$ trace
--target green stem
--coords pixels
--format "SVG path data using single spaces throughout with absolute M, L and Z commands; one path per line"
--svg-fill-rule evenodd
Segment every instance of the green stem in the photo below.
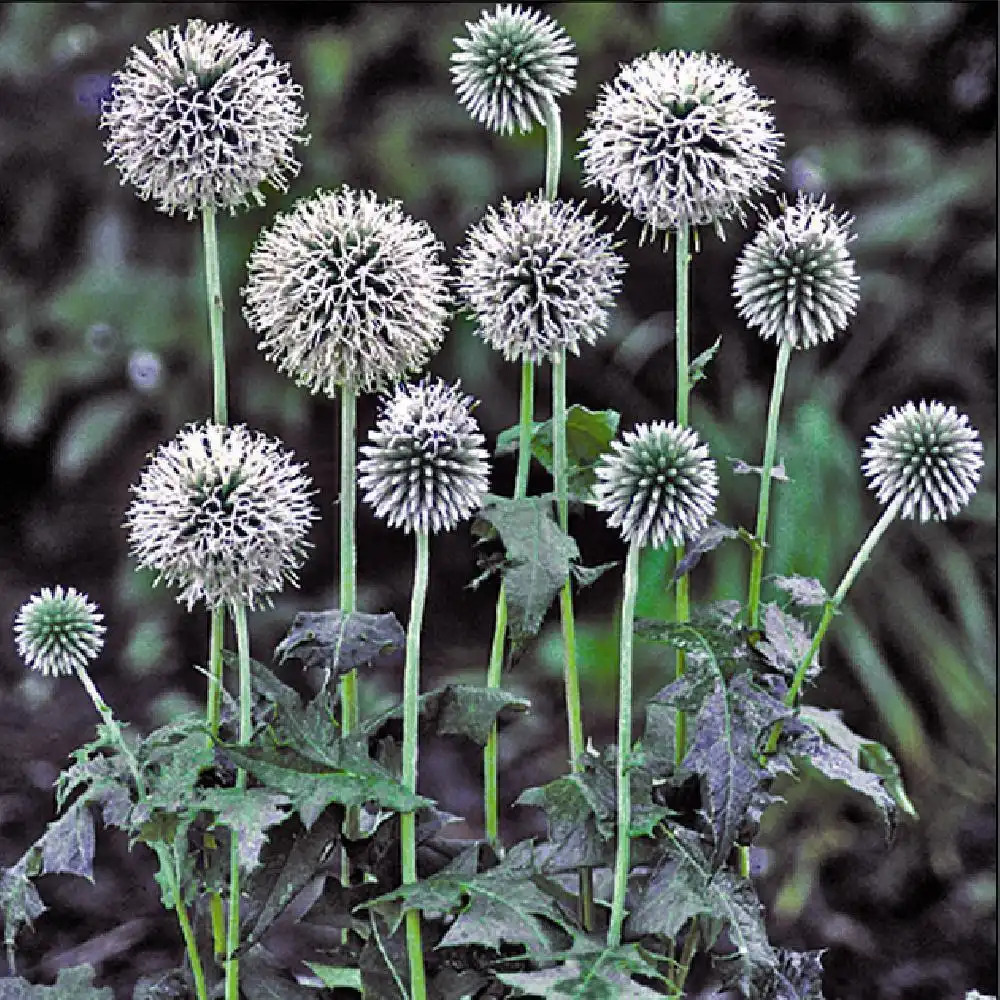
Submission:
M 228 420 L 225 354 L 224 350 L 223 319 L 224 308 L 222 295 L 215 208 L 205 207 L 202 212 L 202 230 L 205 260 L 205 272 L 213 367 L 213 419 L 218 424 L 226 424 Z
M 417 767 L 420 681 L 420 637 L 428 580 L 429 546 L 427 531 L 417 531 L 416 536 L 416 553 L 414 579 L 407 632 L 406 655 L 404 673 L 402 774 L 404 787 L 415 795 L 417 787 Z M 406 937 L 410 974 L 410 1000 L 426 1000 L 426 983 L 421 940 L 420 909 L 409 909 L 406 913 Z M 401 813 L 401 851 L 402 879 L 404 886 L 417 883 L 416 850 L 416 812 Z
M 209 679 L 206 708 L 206 720 L 212 738 L 218 738 L 221 713 L 223 682 L 223 656 L 225 613 L 225 606 L 220 606 L 212 609 L 210 620 L 210 640 Z
M 562 135 L 560 111 L 556 102 L 549 96 L 543 100 L 543 111 L 545 119 L 546 142 L 545 180 L 544 196 L 547 201 L 555 200 L 557 196 L 559 175 L 561 167 L 562 149 Z
M 780 410 L 791 352 L 791 343 L 786 339 L 782 339 L 779 349 L 769 405 L 759 495 L 756 526 L 753 547 L 748 602 L 749 627 L 756 630 L 759 624 L 760 595 L 763 575 L 764 557 L 769 510 L 769 499 L 772 476 L 771 472 L 774 467 Z
M 673 986 L 677 996 L 683 996 L 682 992 L 688 976 L 699 938 L 697 926 L 692 922 L 685 940 L 681 955 L 678 962 L 679 969 L 674 981 Z
M 84 687 L 101 718 L 112 737 L 120 749 L 131 771 L 136 784 L 138 796 L 141 800 L 146 797 L 146 790 L 136 757 L 125 740 L 121 729 L 110 708 L 91 679 L 86 669 L 82 666 L 77 666 L 76 670 L 77 676 Z
M 617 832 L 612 907 L 608 931 L 608 947 L 620 946 L 630 864 L 630 827 L 631 803 L 628 767 L 632 744 L 631 727 L 632 699 L 632 660 L 635 607 L 638 584 L 638 570 L 641 547 L 633 542 L 627 552 L 624 573 L 624 587 L 621 616 L 618 709 L 618 736 L 616 761 L 617 815 Z
M 208 991 L 195 935 L 182 899 L 179 872 L 180 858 L 178 852 L 178 845 L 175 841 L 173 860 L 168 856 L 164 844 L 157 845 L 157 853 L 161 868 L 167 876 L 174 901 L 174 908 L 191 965 L 198 1000 L 208 1000 Z
M 532 439 L 534 419 L 534 364 L 530 359 L 523 359 L 522 364 L 520 400 L 518 452 L 514 493 L 514 498 L 518 499 L 526 497 L 532 452 Z

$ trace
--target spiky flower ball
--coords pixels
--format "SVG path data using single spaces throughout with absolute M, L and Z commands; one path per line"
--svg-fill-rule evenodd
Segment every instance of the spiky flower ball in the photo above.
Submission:
M 49 676 L 67 675 L 84 668 L 96 658 L 103 646 L 105 628 L 101 623 L 103 616 L 98 610 L 98 606 L 73 587 L 66 589 L 57 585 L 54 589 L 44 588 L 21 607 L 15 619 L 14 634 L 19 653 L 30 668 Z
M 809 348 L 821 341 L 828 341 L 845 328 L 858 303 L 858 278 L 847 246 L 854 236 L 849 230 L 854 220 L 848 213 L 836 214 L 832 206 L 826 206 L 825 199 L 800 194 L 794 205 L 782 204 L 777 216 L 767 216 L 761 229 L 743 251 L 734 274 L 733 289 L 738 311 L 750 328 L 756 330 L 763 339 L 787 340 L 792 348 Z
M 171 214 L 180 209 L 189 219 L 207 207 L 234 211 L 251 200 L 260 206 L 265 202 L 261 187 L 265 182 L 282 192 L 299 169 L 294 147 L 308 140 L 302 134 L 306 119 L 300 108 L 302 89 L 291 81 L 287 64 L 276 62 L 270 44 L 228 23 L 210 24 L 195 18 L 184 25 L 155 31 L 146 39 L 150 52 L 134 46 L 122 71 L 113 78 L 111 95 L 102 112 L 101 127 L 107 129 L 108 161 L 119 168 L 123 183 L 132 183 L 143 200 L 152 200 L 158 210 Z
M 887 505 L 899 498 L 903 499 L 900 513 L 903 518 L 942 521 L 959 513 L 975 494 L 983 464 L 981 439 L 977 430 L 969 425 L 968 417 L 954 408 L 935 401 L 921 401 L 918 406 L 911 402 L 896 408 L 874 425 L 862 454 L 864 472 L 881 505 Z
M 477 321 L 477 333 L 494 349 L 502 352 L 507 360 L 526 359 L 536 362 L 549 359 L 561 347 L 578 354 L 580 341 L 591 344 L 607 330 L 609 314 L 626 264 L 614 250 L 610 235 L 600 232 L 597 217 L 583 213 L 583 204 L 530 198 L 515 204 L 505 200 L 499 211 L 490 206 L 484 219 L 469 231 L 466 243 L 458 254 L 459 294 Z
M 232 427 L 210 423 L 188 426 L 155 453 L 143 471 L 126 516 L 131 550 L 140 565 L 159 571 L 158 581 L 181 589 L 177 599 L 191 608 L 202 599 L 209 608 L 244 605 L 250 608 L 271 604 L 270 595 L 281 590 L 285 582 L 297 583 L 297 571 L 309 546 L 305 536 L 315 516 L 310 479 L 278 442 L 241 425 Z
M 401 384 L 385 402 L 375 428 L 369 434 L 370 443 L 360 447 L 364 458 L 358 463 L 359 481 L 366 502 L 393 527 L 402 527 L 407 533 L 448 531 L 477 511 L 488 488 L 488 454 L 484 447 L 485 441 L 471 412 L 474 400 L 460 392 L 459 385 L 450 385 L 439 379 L 425 379 L 416 384 Z
M 611 444 L 611 452 L 604 454 L 595 467 L 597 482 L 593 489 L 598 509 L 608 513 L 609 526 L 619 528 L 625 541 L 641 546 L 664 547 L 668 541 L 678 546 L 698 535 L 706 526 L 715 509 L 718 479 L 715 463 L 708 455 L 708 448 L 691 428 L 679 426 L 672 422 L 656 421 L 651 424 L 641 424 Z
M 439 261 L 444 249 L 427 224 L 405 214 L 399 201 L 380 202 L 372 191 L 357 192 L 346 186 L 302 200 L 261 234 L 248 262 L 248 281 L 243 290 L 246 321 L 260 337 L 259 348 L 298 384 L 333 397 L 342 385 L 364 392 L 379 390 L 422 368 L 444 339 L 450 304 L 446 267 Z
M 529 132 L 535 123 L 546 124 L 544 105 L 571 91 L 575 85 L 576 58 L 572 40 L 553 19 L 537 11 L 525 11 L 520 6 L 498 5 L 494 13 L 484 12 L 477 23 L 465 23 L 470 37 L 454 39 L 459 50 L 452 55 L 452 75 L 459 99 L 475 119 L 494 131 L 504 134 L 513 134 L 515 124 L 522 133 Z
M 760 97 L 745 72 L 717 55 L 678 51 L 650 53 L 624 66 L 616 78 L 603 86 L 596 108 L 590 114 L 590 125 L 581 138 L 584 182 L 602 189 L 606 200 L 616 201 L 644 225 L 644 234 L 673 230 L 684 224 L 694 227 L 712 224 L 722 237 L 722 222 L 735 217 L 743 222 L 745 206 L 768 190 L 779 169 L 778 150 L 783 142 L 768 108 L 771 102 Z

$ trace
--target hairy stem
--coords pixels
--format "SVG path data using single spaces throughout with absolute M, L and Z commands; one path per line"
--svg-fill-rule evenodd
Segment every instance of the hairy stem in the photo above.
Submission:
M 206 293 L 208 302 L 213 372 L 213 419 L 218 424 L 226 424 L 228 419 L 225 354 L 224 350 L 223 319 L 224 306 L 222 296 L 215 208 L 206 206 L 202 212 L 202 230 L 205 260 Z

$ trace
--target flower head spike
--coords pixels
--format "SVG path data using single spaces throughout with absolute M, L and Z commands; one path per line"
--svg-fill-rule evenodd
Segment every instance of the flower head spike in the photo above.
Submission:
M 535 123 L 546 124 L 544 104 L 570 92 L 576 84 L 574 76 L 577 59 L 571 39 L 553 19 L 536 11 L 498 4 L 494 13 L 484 12 L 477 23 L 465 23 L 470 37 L 454 39 L 459 51 L 452 55 L 452 75 L 459 99 L 475 119 L 493 131 L 505 134 L 513 133 L 515 124 L 522 133 L 529 132 Z
M 794 205 L 782 204 L 777 216 L 766 218 L 761 230 L 743 251 L 734 274 L 733 287 L 738 311 L 750 328 L 755 329 L 764 339 L 787 340 L 793 348 L 809 348 L 821 341 L 828 341 L 845 328 L 856 307 L 858 299 L 858 278 L 847 246 L 854 237 L 849 230 L 854 219 L 847 213 L 837 215 L 822 197 L 818 199 L 800 194 Z
M 977 430 L 969 425 L 968 417 L 937 401 L 908 402 L 884 417 L 873 427 L 862 455 L 864 473 L 882 506 L 902 498 L 901 513 L 902 518 L 941 521 L 960 512 L 975 493 L 983 464 L 981 439 Z
M 250 608 L 270 604 L 270 595 L 280 590 L 286 581 L 296 584 L 296 574 L 308 546 L 305 536 L 316 515 L 310 480 L 279 443 L 241 425 L 233 427 L 208 423 L 186 427 L 171 441 L 160 447 L 143 471 L 126 517 L 132 553 L 142 566 L 158 570 L 160 580 L 181 589 L 178 598 L 190 608 L 202 599 L 208 607 L 245 605 Z
M 54 590 L 45 587 L 22 606 L 17 614 L 14 625 L 15 640 L 20 654 L 30 668 L 48 676 L 66 675 L 85 667 L 96 658 L 103 646 L 105 628 L 101 623 L 103 616 L 87 596 L 70 587 L 55 586 Z
M 416 384 L 401 384 L 385 402 L 377 424 L 369 436 L 371 443 L 360 447 L 364 458 L 358 463 L 359 481 L 366 502 L 393 527 L 401 527 L 408 533 L 449 531 L 479 508 L 488 487 L 488 454 L 483 446 L 485 441 L 471 412 L 473 400 L 440 379 L 425 379 Z
M 141 198 L 153 201 L 158 210 L 171 214 L 180 209 L 190 219 L 207 207 L 233 211 L 252 200 L 261 206 L 265 201 L 260 186 L 266 182 L 282 192 L 299 168 L 293 148 L 304 141 L 305 115 L 300 111 L 301 88 L 290 80 L 287 64 L 276 62 L 270 44 L 227 23 L 211 25 L 195 18 L 183 26 L 154 31 L 146 40 L 151 53 L 137 46 L 131 50 L 123 70 L 113 78 L 111 95 L 103 110 L 100 126 L 107 129 L 108 162 L 117 165 L 123 181 L 133 184 Z
M 247 323 L 260 337 L 259 348 L 297 383 L 332 397 L 344 385 L 368 393 L 390 385 L 424 366 L 444 339 L 450 304 L 446 267 L 439 262 L 443 248 L 426 223 L 407 217 L 398 201 L 380 202 L 373 192 L 358 192 L 346 187 L 301 200 L 261 235 L 248 263 L 248 281 L 243 291 Z
M 507 360 L 526 359 L 536 362 L 548 359 L 561 347 L 578 354 L 580 341 L 591 344 L 607 330 L 609 311 L 621 286 L 620 277 L 626 266 L 615 250 L 610 236 L 599 231 L 597 217 L 584 214 L 582 204 L 531 198 L 515 204 L 505 200 L 499 212 L 490 206 L 484 219 L 472 228 L 458 257 L 459 293 L 477 321 L 477 332 L 491 347 L 502 352 Z
M 744 205 L 766 192 L 779 169 L 778 150 L 782 142 L 768 107 L 771 102 L 762 99 L 748 81 L 747 74 L 717 55 L 675 51 L 649 53 L 624 66 L 614 80 L 604 85 L 595 109 L 590 114 L 590 125 L 581 138 L 584 182 L 602 189 L 606 200 L 616 201 L 644 225 L 643 236 L 688 225 L 694 227 L 712 224 L 722 237 L 722 222 L 735 217 L 744 221 Z
M 595 466 L 596 482 L 594 489 L 598 509 L 608 513 L 608 525 L 619 528 L 625 541 L 642 546 L 664 547 L 668 541 L 680 546 L 701 532 L 714 512 L 718 479 L 714 460 L 708 458 L 708 449 L 693 429 L 662 421 L 638 425 L 633 431 L 624 433 L 621 441 L 612 442 L 611 451 L 603 456 Z

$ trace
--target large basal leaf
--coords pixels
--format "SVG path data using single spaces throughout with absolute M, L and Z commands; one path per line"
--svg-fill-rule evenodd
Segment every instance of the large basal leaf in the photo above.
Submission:
M 515 805 L 536 807 L 544 810 L 548 829 L 547 841 L 538 846 L 540 870 L 549 873 L 572 870 L 580 866 L 597 866 L 607 860 L 609 838 L 599 833 L 592 802 L 579 775 L 571 774 L 541 786 L 525 789 L 515 801 Z
M 41 985 L 33 985 L 23 978 L 15 977 L 0 979 L 0 1000 L 114 1000 L 114 991 L 108 987 L 99 988 L 93 985 L 94 969 L 89 965 L 81 965 L 76 967 L 59 969 L 55 984 L 51 986 Z
M 285 795 L 261 788 L 244 789 L 232 788 L 213 788 L 203 790 L 201 797 L 202 807 L 215 813 L 216 822 L 231 829 L 237 841 L 240 867 L 248 874 L 259 865 L 261 850 L 267 840 L 267 830 L 285 820 L 291 808 L 291 803 Z

